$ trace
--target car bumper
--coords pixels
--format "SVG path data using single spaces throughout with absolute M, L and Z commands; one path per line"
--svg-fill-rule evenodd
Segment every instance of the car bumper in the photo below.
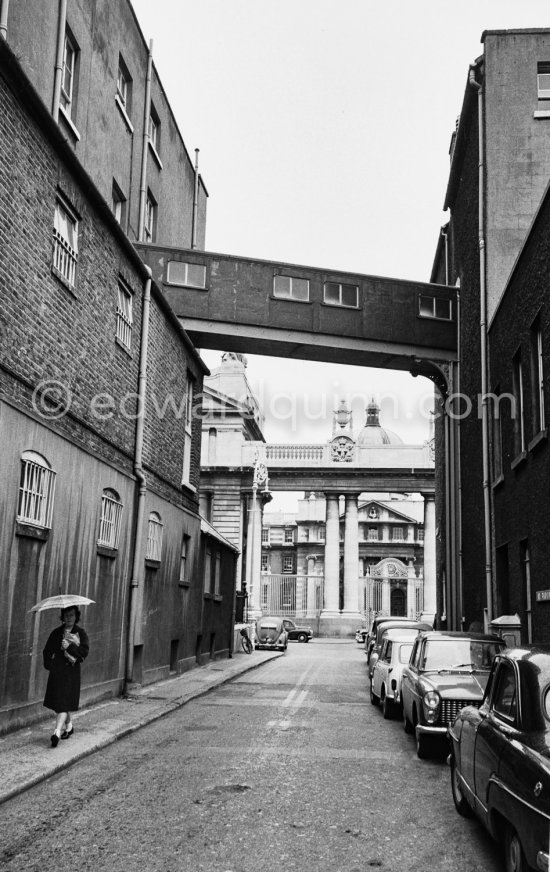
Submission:
M 417 733 L 435 736 L 439 736 L 446 737 L 448 730 L 447 726 L 439 726 L 431 725 L 417 724 L 416 729 Z

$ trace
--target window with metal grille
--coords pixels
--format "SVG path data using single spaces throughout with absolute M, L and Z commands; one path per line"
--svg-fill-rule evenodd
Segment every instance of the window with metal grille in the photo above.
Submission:
M 120 536 L 122 510 L 123 506 L 119 496 L 113 489 L 105 489 L 103 492 L 101 505 L 100 528 L 99 536 L 97 542 L 98 545 L 114 549 L 118 548 Z
M 326 282 L 324 285 L 324 303 L 337 306 L 357 308 L 358 304 L 358 287 L 354 285 L 334 282 Z
M 176 285 L 202 288 L 206 288 L 206 266 L 202 264 L 179 261 L 169 261 L 167 268 L 167 283 Z
M 163 533 L 163 526 L 160 515 L 156 512 L 151 512 L 148 521 L 148 529 L 146 551 L 146 559 L 157 561 L 161 561 Z
M 288 276 L 274 275 L 273 293 L 275 297 L 283 298 L 307 302 L 309 299 L 309 281 L 301 278 Z
M 21 469 L 17 521 L 27 524 L 47 528 L 51 527 L 56 474 L 52 469 L 48 461 L 39 454 L 32 451 L 24 451 L 21 458 Z
M 121 280 L 119 280 L 118 287 L 118 298 L 116 314 L 116 337 L 126 348 L 131 349 L 133 317 L 133 297 L 131 292 Z
M 75 284 L 76 268 L 78 253 L 78 220 L 68 207 L 58 199 L 55 206 L 53 234 L 53 259 L 52 270 L 73 288 Z

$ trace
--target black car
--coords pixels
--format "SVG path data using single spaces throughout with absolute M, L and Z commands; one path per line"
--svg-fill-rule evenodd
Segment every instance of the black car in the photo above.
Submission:
M 308 626 L 298 625 L 292 620 L 284 617 L 283 622 L 284 627 L 288 634 L 288 639 L 292 641 L 297 641 L 307 643 L 313 636 L 312 628 Z
M 452 795 L 457 811 L 464 816 L 476 815 L 495 839 L 504 845 L 506 871 L 527 872 L 531 869 L 550 870 L 550 646 L 505 649 L 495 658 L 481 706 L 463 708 L 449 730 Z

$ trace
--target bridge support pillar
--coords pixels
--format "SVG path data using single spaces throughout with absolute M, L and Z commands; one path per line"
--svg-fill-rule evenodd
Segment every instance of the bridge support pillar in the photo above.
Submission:
M 342 617 L 352 619 L 354 623 L 362 623 L 362 617 L 359 611 L 359 584 L 358 575 L 359 553 L 358 530 L 358 494 L 345 494 L 344 548 L 344 599 Z
M 435 495 L 423 493 L 424 503 L 424 605 L 423 609 L 426 614 L 435 615 L 437 611 L 436 592 L 436 548 L 435 525 Z

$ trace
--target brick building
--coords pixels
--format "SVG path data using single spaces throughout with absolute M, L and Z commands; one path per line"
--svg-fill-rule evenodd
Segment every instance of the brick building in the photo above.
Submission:
M 236 549 L 199 515 L 200 421 L 194 411 L 207 369 L 132 244 L 161 237 L 168 245 L 203 245 L 207 193 L 189 158 L 130 4 L 124 0 L 83 4 L 70 0 L 57 6 L 13 0 L 0 9 L 0 263 L 2 358 L 0 364 L 0 438 L 2 442 L 0 613 L 0 733 L 41 716 L 46 674 L 41 663 L 42 646 L 58 618 L 57 612 L 28 613 L 35 601 L 63 592 L 82 593 L 95 601 L 82 616 L 91 641 L 91 653 L 83 672 L 82 703 L 119 693 L 126 681 L 150 682 L 227 652 L 231 643 Z
M 457 628 L 518 611 L 525 639 L 550 640 L 550 625 L 544 605 L 535 603 L 535 589 L 544 588 L 546 546 L 540 529 L 546 505 L 541 495 L 545 458 L 543 371 L 546 327 L 543 296 L 544 246 L 534 230 L 538 244 L 525 240 L 550 178 L 549 122 L 550 29 L 487 31 L 482 36 L 483 52 L 468 71 L 463 105 L 450 148 L 451 164 L 445 204 L 451 215 L 439 238 L 431 280 L 459 287 L 459 360 L 448 372 L 448 389 L 462 398 L 451 406 L 454 416 L 440 414 L 436 427 L 440 461 L 447 450 L 447 464 L 438 463 L 437 476 L 438 575 L 444 579 L 439 607 L 449 626 Z M 516 418 L 516 448 L 513 444 L 506 406 L 499 431 L 498 404 L 489 395 L 511 392 L 519 399 L 522 385 L 526 416 L 533 396 L 538 410 L 525 425 L 523 434 Z M 519 275 L 529 276 L 529 290 L 519 287 Z M 544 224 L 544 209 L 536 224 Z

